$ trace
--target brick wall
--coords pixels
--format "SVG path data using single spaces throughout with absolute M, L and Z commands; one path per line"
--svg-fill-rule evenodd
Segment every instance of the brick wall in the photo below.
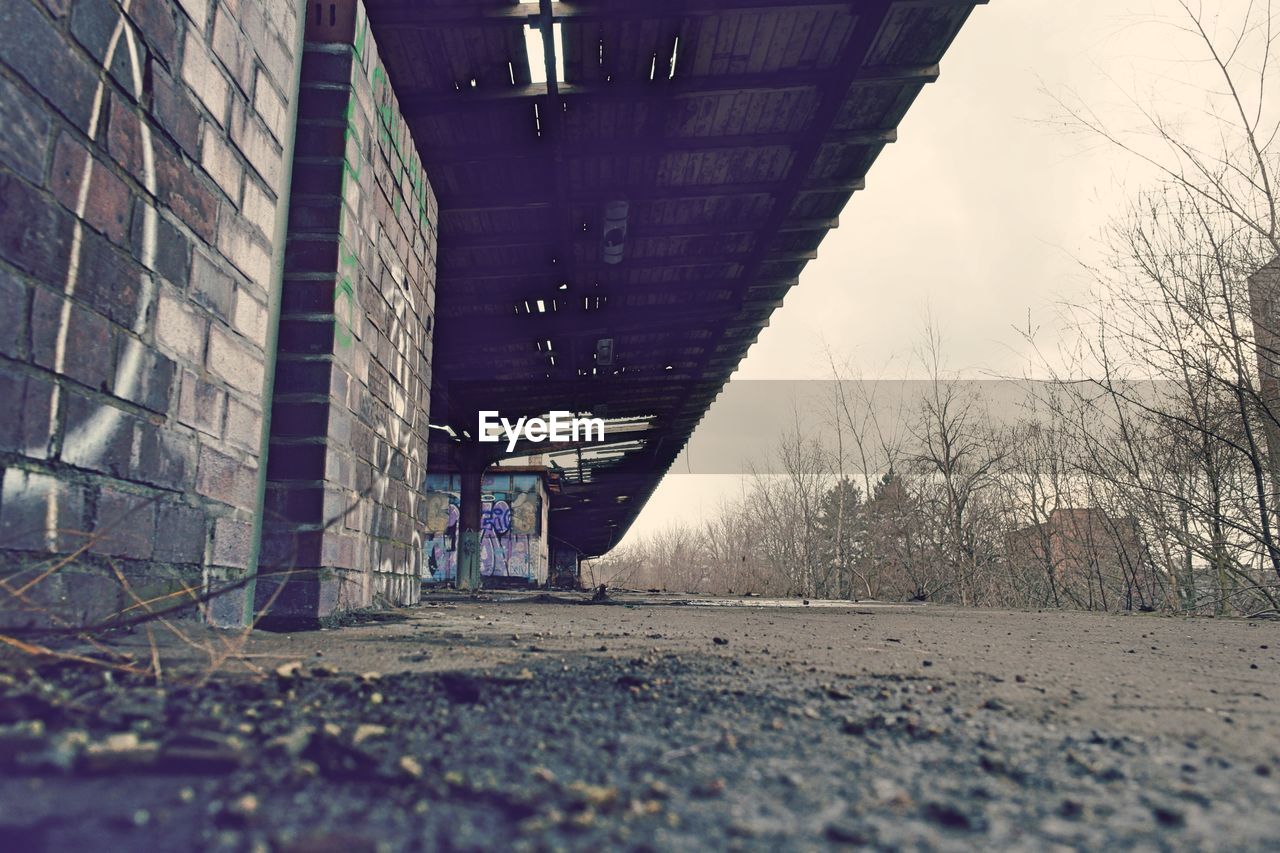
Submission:
M 293 0 L 8 0 L 0 5 L 0 310 L 6 332 L 0 336 L 0 541 L 6 584 L 22 598 L 0 592 L 0 621 L 47 621 L 46 608 L 57 605 L 57 619 L 94 622 L 143 598 L 246 574 L 254 558 L 253 522 L 258 501 L 274 239 L 282 214 L 290 101 L 296 85 L 297 5 Z M 214 619 L 239 622 L 245 598 L 231 594 L 214 600 Z M 61 553 L 75 556 L 55 573 L 36 581 Z
M 259 609 L 270 603 L 276 622 L 306 624 L 342 608 L 369 605 L 379 596 L 397 604 L 417 601 L 422 571 L 421 526 L 427 512 L 422 493 L 426 460 L 432 316 L 435 295 L 436 203 L 381 62 L 361 3 L 324 4 L 321 15 L 308 20 L 299 103 L 298 129 L 272 421 L 263 572 L 257 587 Z

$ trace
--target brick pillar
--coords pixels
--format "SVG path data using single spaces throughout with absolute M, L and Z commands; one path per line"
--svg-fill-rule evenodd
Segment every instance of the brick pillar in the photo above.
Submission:
M 312 5 L 307 21 L 272 415 L 263 553 L 255 603 L 264 625 L 288 628 L 321 624 L 338 610 L 375 604 L 417 602 L 424 558 L 417 544 L 427 511 L 424 497 L 435 260 L 435 200 L 376 49 L 362 4 L 348 0 Z

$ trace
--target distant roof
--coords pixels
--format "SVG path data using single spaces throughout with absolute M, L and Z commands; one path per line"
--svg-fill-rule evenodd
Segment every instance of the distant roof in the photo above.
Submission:
M 829 230 L 924 85 L 938 78 L 938 62 L 976 3 L 971 0 L 894 0 L 890 2 L 763 2 L 759 0 L 606 0 L 529 3 L 365 0 L 374 36 L 440 205 L 432 420 L 461 432 L 475 429 L 475 408 L 500 408 L 504 415 L 540 414 L 554 408 L 590 412 L 632 425 L 610 449 L 565 450 L 556 535 L 591 556 L 605 552 L 620 539 Z M 526 35 L 541 32 L 544 55 L 529 57 Z M 436 468 L 445 444 L 437 441 L 428 464 Z

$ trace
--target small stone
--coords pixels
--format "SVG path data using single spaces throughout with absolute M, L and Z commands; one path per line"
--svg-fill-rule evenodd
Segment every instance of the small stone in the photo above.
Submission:
M 923 810 L 924 816 L 931 821 L 949 829 L 960 830 L 971 830 L 975 828 L 974 820 L 954 804 L 934 801 L 926 804 Z
M 302 665 L 301 661 L 293 661 L 281 665 L 275 669 L 276 676 L 283 680 L 290 680 L 298 678 L 302 675 Z
M 592 807 L 603 808 L 612 805 L 618 797 L 618 791 L 616 787 L 594 785 L 582 782 L 575 782 L 568 786 L 568 790 L 572 793 L 582 802 Z
M 713 798 L 721 796 L 725 791 L 727 787 L 726 781 L 722 778 L 716 778 L 695 787 L 693 790 L 694 795 L 706 798 Z
M 387 728 L 381 725 L 368 723 L 358 725 L 352 737 L 352 743 L 358 745 L 371 738 L 381 736 L 387 734 Z
M 267 749 L 278 749 L 293 757 L 297 757 L 307 746 L 315 729 L 309 725 L 302 725 L 296 727 L 286 734 L 275 737 L 266 743 Z
M 133 732 L 112 734 L 100 741 L 88 744 L 81 755 L 80 762 L 84 769 L 91 772 L 116 772 L 150 766 L 154 764 L 159 754 L 159 743 L 152 741 L 141 741 L 138 735 Z
M 250 818 L 258 811 L 259 805 L 259 801 L 255 794 L 249 793 L 243 795 L 230 803 L 228 807 L 229 812 L 246 818 Z
M 846 844 L 863 846 L 871 844 L 871 839 L 868 834 L 852 823 L 845 821 L 837 821 L 827 825 L 823 833 L 828 840 L 841 844 Z

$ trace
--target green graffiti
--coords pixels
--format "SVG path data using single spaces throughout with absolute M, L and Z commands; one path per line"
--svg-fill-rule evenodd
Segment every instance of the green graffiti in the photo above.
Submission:
M 344 154 L 343 165 L 344 175 L 348 175 L 358 183 L 362 175 L 364 162 L 362 142 L 360 138 L 359 128 L 354 120 L 354 111 L 356 100 L 352 97 L 348 103 L 345 116 L 347 124 L 344 136 Z M 355 163 L 353 163 L 349 152 L 353 139 L 356 146 Z
M 343 278 L 335 289 L 335 340 L 338 346 L 345 349 L 351 346 L 353 341 L 352 327 L 354 322 L 354 291 L 349 279 Z M 345 324 L 339 320 L 342 309 L 345 309 L 346 319 Z
M 409 177 L 411 198 L 418 216 L 418 226 L 425 229 L 428 224 L 425 171 L 416 153 L 407 142 L 412 136 L 392 102 L 393 89 L 383 67 L 379 62 L 370 73 L 370 84 L 376 106 L 375 110 L 378 120 L 378 143 L 389 146 L 396 156 L 389 158 L 392 179 L 398 189 L 403 187 L 405 176 Z M 403 209 L 402 193 L 397 192 L 393 202 L 396 215 Z
M 429 184 L 421 161 L 412 143 L 412 133 L 394 105 L 394 92 L 384 67 L 375 57 L 375 49 L 369 37 L 368 18 L 363 6 L 357 6 L 358 14 L 352 46 L 354 56 L 371 89 L 376 117 L 376 142 L 389 150 L 389 179 L 393 185 L 385 188 L 392 199 L 394 215 L 400 216 L 407 202 L 416 215 L 418 227 L 424 230 L 429 226 L 428 203 Z M 353 283 L 359 277 L 359 259 L 340 237 L 340 280 L 334 291 L 335 341 L 338 347 L 347 348 L 352 345 L 357 304 Z M 365 144 L 356 115 L 358 99 L 353 92 L 348 101 L 345 115 L 343 173 L 343 197 L 348 189 L 348 178 L 359 186 L 367 160 Z M 349 210 L 342 204 L 339 215 L 339 233 L 344 234 Z M 353 68 L 352 86 L 359 85 Z
M 353 333 L 355 318 L 356 302 L 352 279 L 359 274 L 358 258 L 340 238 L 339 248 L 340 268 L 343 277 L 335 288 L 334 303 L 335 342 L 343 349 L 350 347 L 353 341 Z M 345 324 L 342 316 L 345 312 Z

